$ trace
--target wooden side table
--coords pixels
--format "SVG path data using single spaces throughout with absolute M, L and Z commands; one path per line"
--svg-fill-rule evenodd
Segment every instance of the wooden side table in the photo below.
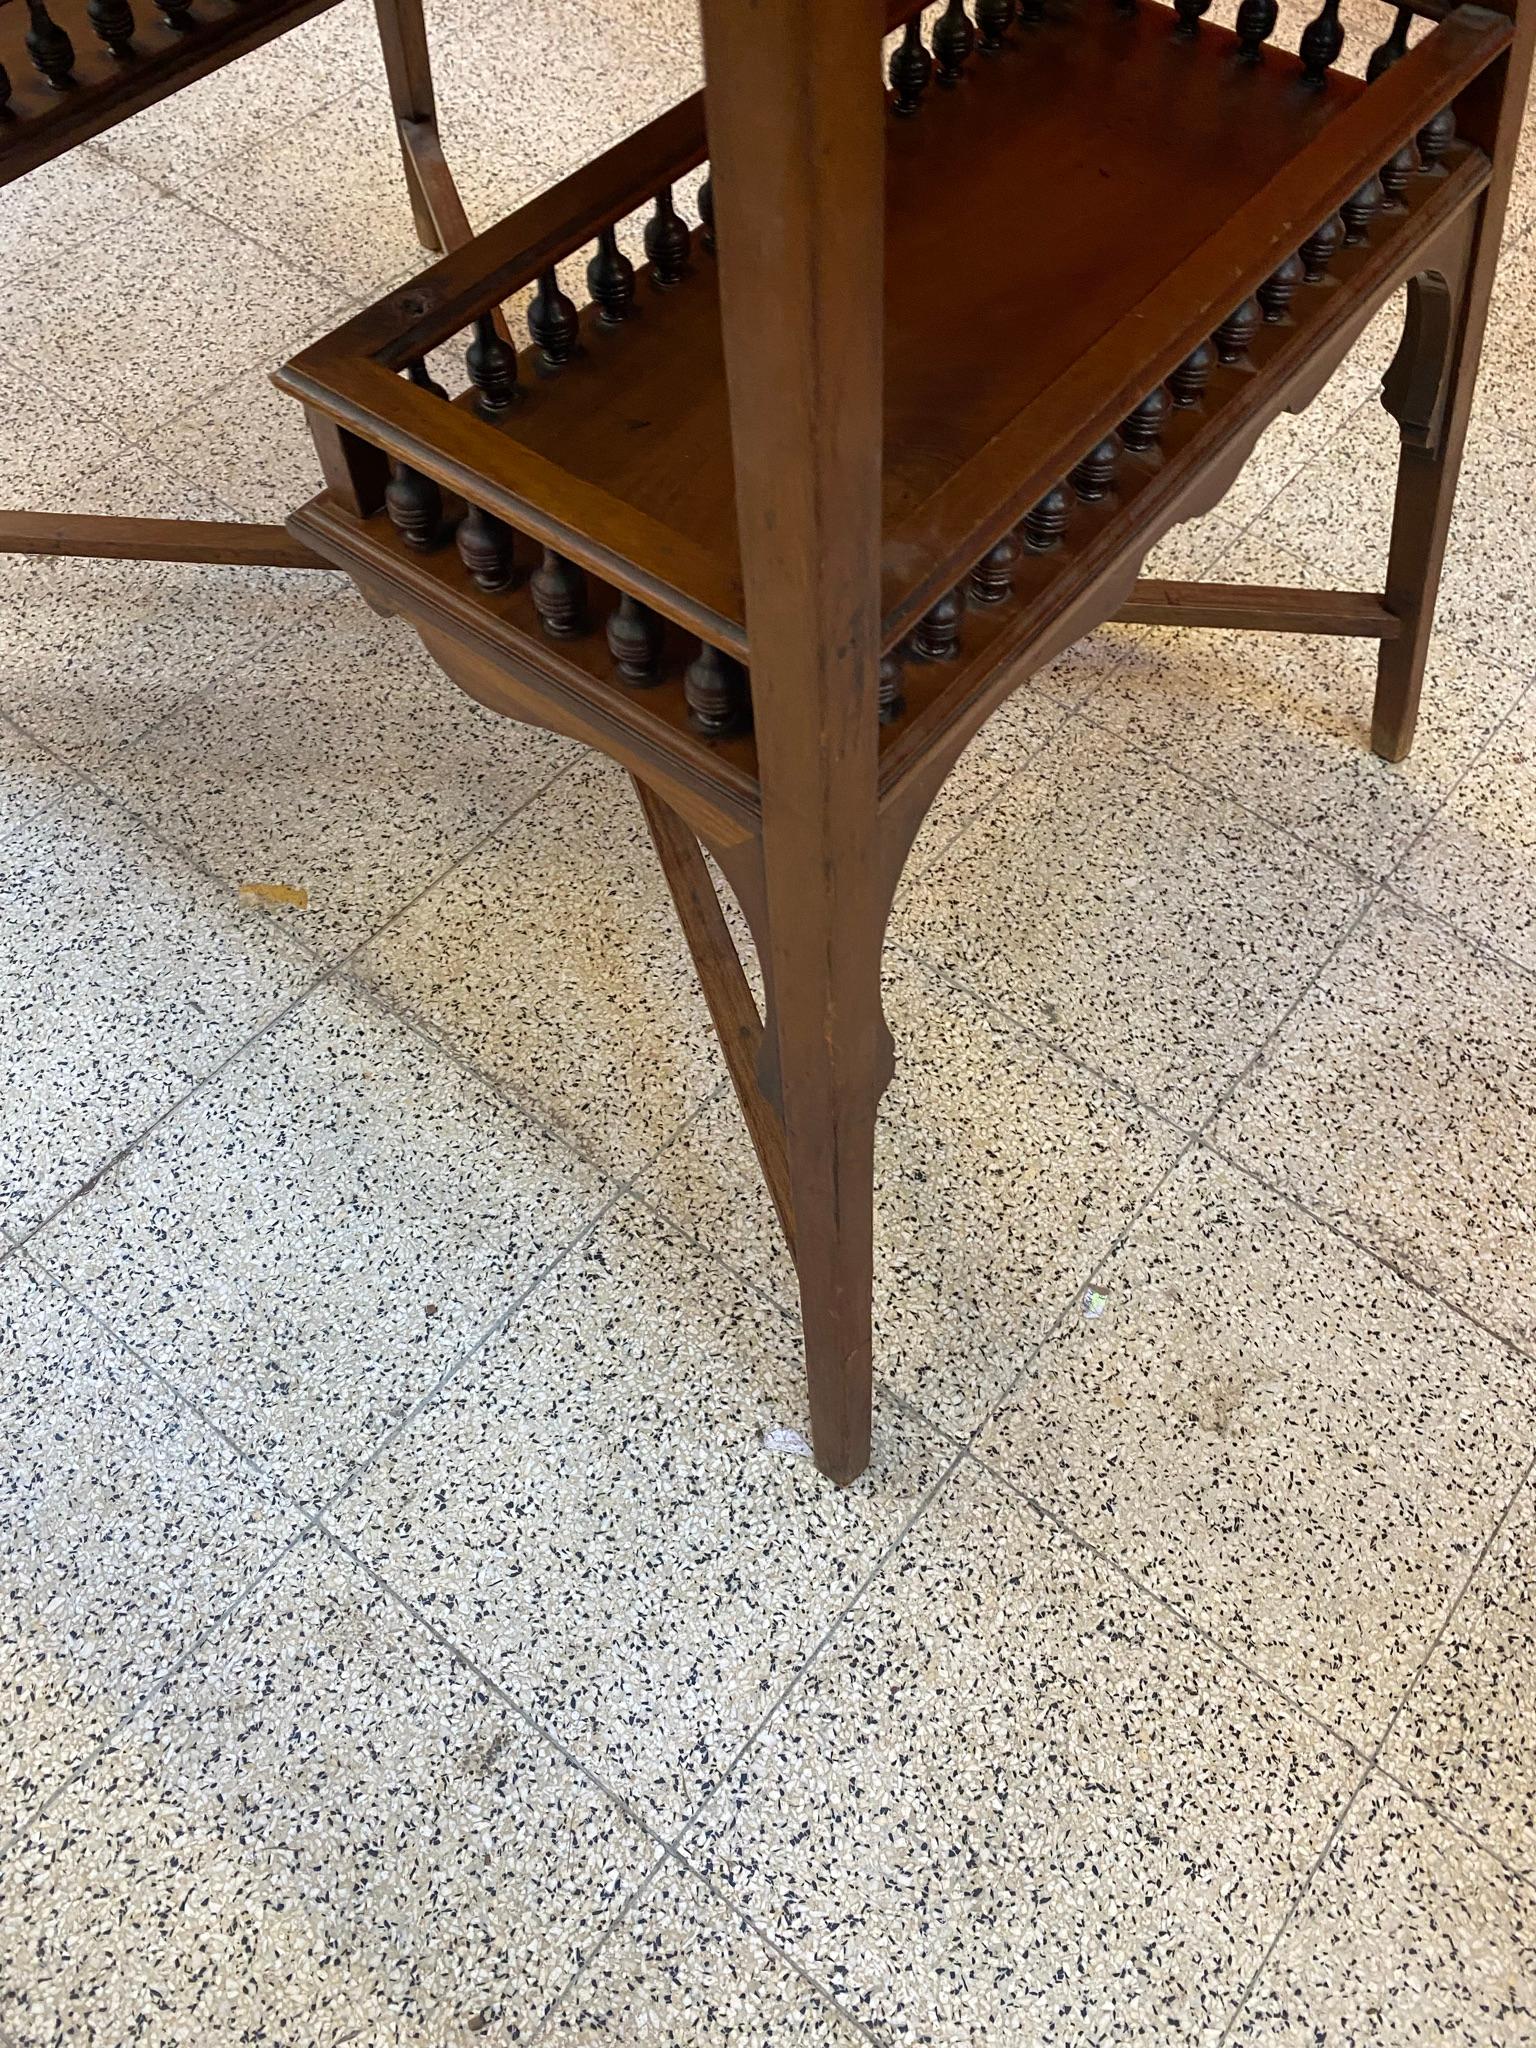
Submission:
M 1209 1 L 951 0 L 923 15 L 904 0 L 702 0 L 708 95 L 687 100 L 297 358 L 278 380 L 307 406 L 328 486 L 291 528 L 414 626 L 448 675 L 484 703 L 599 747 L 632 772 L 799 1275 L 816 1457 L 838 1482 L 863 1469 L 870 1433 L 873 1137 L 894 1054 L 879 995 L 883 932 L 913 836 L 964 745 L 1002 700 L 1059 651 L 1108 617 L 1370 636 L 1381 644 L 1373 746 L 1397 760 L 1410 742 L 1531 56 L 1536 6 L 1401 7 L 1362 81 L 1341 74 L 1337 0 L 1324 0 L 1294 57 L 1275 47 L 1276 0 L 1243 0 L 1235 33 L 1203 20 Z M 1403 436 L 1392 544 L 1380 593 L 1137 583 L 1139 564 L 1169 526 L 1215 505 L 1276 413 L 1308 403 L 1376 311 L 1407 282 L 1409 319 L 1384 395 Z M 742 905 L 762 962 L 767 1012 L 759 1015 L 712 890 L 700 846 L 711 851 Z M 452 398 L 427 375 L 426 356 L 464 335 L 467 387 Z M 511 347 L 494 325 L 504 300 L 534 283 L 526 346 Z M 672 188 L 709 159 L 699 227 L 680 221 Z M 638 273 L 618 229 L 646 216 Z M 892 28 L 902 39 L 883 79 L 879 43 Z
M 0 188 L 335 5 L 338 0 L 0 0 Z M 0 510 L 0 553 L 79 555 L 318 568 L 328 566 L 280 526 Z M 450 249 L 469 241 L 470 228 L 440 145 L 422 0 L 373 0 L 417 235 L 429 250 Z

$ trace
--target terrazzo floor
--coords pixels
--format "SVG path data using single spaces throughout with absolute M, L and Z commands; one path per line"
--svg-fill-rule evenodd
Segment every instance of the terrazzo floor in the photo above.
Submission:
M 1363 644 L 1106 630 L 1023 690 L 960 764 L 914 855 L 894 921 L 887 998 L 901 1058 L 880 1128 L 879 1429 L 871 1473 L 841 1495 L 778 1444 L 805 1424 L 790 1277 L 627 783 L 607 765 L 478 711 L 337 578 L 162 566 L 0 561 L 0 2046 L 610 2043 L 725 2048 L 1233 2043 L 1233 2048 L 1529 2048 L 1536 2039 L 1536 798 L 1536 147 L 1524 157 L 1418 749 L 1394 770 L 1364 750 L 1371 663 Z M 313 487 L 302 420 L 265 374 L 337 315 L 417 268 L 365 0 L 336 11 L 2 195 L 5 488 L 16 503 L 278 517 Z M 698 66 L 689 0 L 445 0 L 431 6 L 446 137 L 475 219 L 485 223 L 690 86 Z M 1174 574 L 1376 583 L 1385 539 L 1393 431 L 1375 397 L 1394 334 L 1384 318 L 1311 411 L 1277 426 L 1224 506 L 1165 550 Z M 309 907 L 262 907 L 250 883 L 302 886 Z M 1356 62 L 1387 16 L 1354 0 Z

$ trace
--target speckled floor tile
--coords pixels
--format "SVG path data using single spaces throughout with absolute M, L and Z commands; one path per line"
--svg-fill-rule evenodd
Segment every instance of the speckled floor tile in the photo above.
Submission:
M 1447 919 L 1468 936 L 1503 953 L 1526 968 L 1536 970 L 1536 694 L 1528 693 L 1412 850 L 1394 880 L 1407 895 Z
M 1212 1142 L 1509 1337 L 1528 1347 L 1536 1338 L 1536 1156 L 1531 1141 L 1536 1065 L 1536 1005 L 1529 976 L 1472 950 L 1442 926 L 1385 901 L 1375 908 L 1316 982 L 1214 1127 Z
M 921 1520 L 683 1844 L 685 1853 L 882 2040 L 944 2047 L 1006 2041 L 1096 2043 L 1211 2040 L 1301 1885 L 1347 1795 L 1352 1769 L 1317 1730 L 1215 1658 L 1103 1566 L 967 1467 Z
M 191 858 L 236 888 L 274 884 L 303 890 L 307 903 L 270 910 L 288 933 L 327 960 L 360 944 L 577 755 L 567 743 L 478 707 L 440 672 L 403 621 L 379 621 L 347 583 L 328 581 L 305 622 L 311 634 L 277 630 L 264 639 L 260 667 L 229 668 L 218 683 L 144 733 L 100 748 L 91 759 L 92 776 Z
M 881 1407 L 872 1469 L 848 1490 L 832 1488 L 808 1461 L 764 1446 L 766 1430 L 807 1427 L 799 1336 L 789 1319 L 667 1230 L 653 1212 L 630 1200 L 611 1212 L 474 1362 L 410 1423 L 332 1516 L 342 1536 L 579 1759 L 661 1826 L 674 1829 L 708 1789 L 954 1453 L 893 1402 Z
M 0 1519 L 6 1538 L 0 1549 L 0 1840 L 67 1779 L 256 1575 L 270 1564 L 301 1523 L 295 1511 L 276 1503 L 219 1436 L 197 1421 L 79 1307 L 14 1255 L 0 1264 Z
M 708 1891 L 692 1873 L 667 1865 L 627 1921 L 561 2003 L 546 2033 L 540 2036 L 540 2048 L 590 2048 L 621 2042 L 632 2048 L 858 2048 L 867 2038 Z
M 321 490 L 323 481 L 303 406 L 272 386 L 270 364 L 258 364 L 145 436 L 136 453 L 152 460 L 193 488 L 202 487 L 217 497 L 235 515 L 258 521 L 281 522 Z
M 1354 1743 L 1373 1748 L 1473 1565 L 1536 1438 L 1536 1395 L 1527 1361 L 1209 1154 L 1195 1153 L 1178 1167 L 1096 1284 L 1098 1315 L 1075 1317 L 1051 1340 L 977 1448 L 1009 1480 Z
M 47 819 L 0 836 L 0 1094 L 0 1220 L 10 1229 L 30 1229 L 313 978 L 315 964 L 277 933 L 258 930 L 240 917 L 222 887 L 196 874 L 119 808 L 82 789 L 50 805 Z
M 154 205 L 158 196 L 154 188 L 125 165 L 110 162 L 95 148 L 85 147 L 38 166 L 0 189 L 0 242 L 6 249 L 10 274 L 18 277 L 36 269 L 52 268 L 82 244 L 109 232 L 127 230 L 143 210 Z
M 1530 1876 L 1536 1873 L 1536 1494 L 1528 1480 L 1487 1558 L 1483 1561 L 1382 1751 L 1381 1764 L 1463 1828 L 1472 1829 L 1507 1861 Z
M 345 1559 L 311 1538 L 248 1602 L 12 1851 L 0 1870 L 0 2018 L 23 2048 L 67 2040 L 143 2044 L 257 2041 L 280 2048 L 367 2041 L 371 2048 L 467 2048 L 478 2039 L 526 2040 L 655 1859 L 652 1845 L 601 1793 L 526 1730 L 513 1713 Z
M 1177 1151 L 1179 1134 L 910 961 L 888 959 L 886 1004 L 897 1046 L 896 1076 L 882 1106 L 877 1151 L 875 1354 L 881 1380 L 957 1431 L 969 1431 L 996 1405 L 1057 1313 L 1083 1284 Z M 725 1093 L 662 1156 L 638 1188 L 707 1247 L 795 1311 L 798 1285 L 733 1094 Z
M 629 1174 L 640 1169 L 718 1085 L 725 1072 L 687 949 L 628 779 L 613 765 L 589 756 L 522 810 L 507 829 L 411 906 L 359 959 L 359 971 L 502 1083 L 597 1164 Z
M 1377 653 L 1374 642 L 1306 636 L 1155 630 L 1144 634 L 1117 665 L 1104 669 L 1082 707 L 1087 716 L 1135 744 L 1151 749 L 1219 795 L 1243 803 L 1336 857 L 1353 861 L 1377 878 L 1388 873 L 1439 807 L 1526 685 L 1523 676 L 1469 654 L 1441 635 L 1431 647 L 1419 729 L 1408 761 L 1389 765 L 1368 750 Z M 1240 543 L 1223 564 L 1244 580 L 1316 587 L 1322 580 L 1305 560 L 1266 541 Z
M 1237 808 L 1199 795 L 1171 773 L 1092 726 L 1077 723 L 1043 750 L 982 817 L 913 880 L 892 922 L 891 938 L 1180 1121 L 1199 1122 L 1279 1018 L 1360 906 L 1362 891 L 1349 872 Z
M 338 579 L 312 572 L 265 569 L 240 571 L 206 565 L 51 559 L 25 564 L 6 609 L 7 629 L 0 657 L 0 707 L 27 732 L 88 769 L 101 754 L 136 740 L 169 712 L 208 691 L 231 696 L 243 689 L 258 691 L 271 663 L 325 675 L 336 643 L 365 612 L 360 600 Z M 228 516 L 179 488 L 166 516 Z M 162 508 L 139 503 L 134 509 L 155 516 Z
M 1377 1784 L 1363 1794 L 1256 1986 L 1231 2036 L 1235 2048 L 1418 2048 L 1525 2048 L 1536 2035 L 1536 1894 L 1457 1834 L 1391 1789 Z
M 74 1289 L 298 1498 L 324 1500 L 600 1208 L 606 1193 L 597 1176 L 360 991 L 326 985 L 254 1043 L 33 1241 L 35 1256 Z
M 71 816 L 81 791 L 78 778 L 66 764 L 14 727 L 0 721 L 0 839 L 23 828 L 44 826 Z

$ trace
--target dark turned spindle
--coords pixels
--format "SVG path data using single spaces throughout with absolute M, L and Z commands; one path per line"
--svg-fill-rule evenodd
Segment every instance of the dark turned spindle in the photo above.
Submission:
M 1384 194 L 1380 179 L 1374 175 L 1341 205 L 1340 213 L 1345 229 L 1345 246 L 1358 246 L 1367 242 L 1370 223 L 1383 204 Z
M 487 313 L 477 317 L 474 323 L 474 337 L 465 354 L 466 371 L 477 394 L 477 408 L 483 415 L 494 417 L 506 412 L 518 396 L 516 351 L 498 333 L 492 316 Z
M 1338 18 L 1339 0 L 1324 0 L 1322 10 L 1304 29 L 1299 45 L 1304 77 L 1308 83 L 1319 86 L 1325 82 L 1328 71 L 1337 61 L 1344 47 L 1345 35 Z
M 4 113 L 8 107 L 12 91 L 12 84 L 8 73 L 4 65 L 0 62 L 0 114 Z
M 1185 41 L 1193 40 L 1198 36 L 1201 19 L 1209 12 L 1212 0 L 1174 0 L 1174 7 L 1177 17 L 1176 38 Z
M 1095 503 L 1107 496 L 1114 482 L 1121 445 L 1115 435 L 1104 438 L 1082 458 L 1070 473 L 1070 481 L 1079 498 L 1088 503 Z
M 958 652 L 964 607 L 962 591 L 957 587 L 940 598 L 921 619 L 913 635 L 912 642 L 915 652 L 926 660 L 941 661 L 952 659 Z
M 127 0 L 87 0 L 86 13 L 93 30 L 114 56 L 125 57 L 130 53 L 135 25 L 132 9 Z
M 1305 266 L 1299 254 L 1293 254 L 1286 259 L 1257 290 L 1256 296 L 1265 321 L 1270 324 L 1279 324 L 1286 319 L 1295 294 L 1305 280 Z
M 493 593 L 508 589 L 516 579 L 512 530 L 503 522 L 471 502 L 459 525 L 456 538 L 458 553 L 473 582 L 483 591 Z
M 440 490 L 434 481 L 398 460 L 392 460 L 390 478 L 385 493 L 385 506 L 388 517 L 407 547 L 420 552 L 429 551 L 437 545 L 443 522 L 443 504 Z
M 1385 197 L 1385 210 L 1399 212 L 1405 211 L 1404 196 L 1410 179 L 1419 168 L 1420 160 L 1416 144 L 1410 141 L 1401 147 L 1381 169 L 1379 176 Z
M 1320 225 L 1300 246 L 1299 254 L 1303 262 L 1306 282 L 1314 284 L 1323 280 L 1334 257 L 1345 241 L 1345 229 L 1341 218 L 1337 214 L 1328 216 Z
M 976 0 L 975 15 L 979 49 L 985 53 L 995 53 L 1001 50 L 1016 13 L 1015 0 Z
M 1168 383 L 1176 408 L 1187 409 L 1198 403 L 1209 382 L 1215 362 L 1215 352 L 1208 343 L 1200 343 L 1169 376 Z
M 606 633 L 608 647 L 621 676 L 632 685 L 648 685 L 660 680 L 664 630 L 660 616 L 628 593 L 621 593 L 618 605 L 608 619 Z
M 877 707 L 879 724 L 892 723 L 904 707 L 905 701 L 902 683 L 902 665 L 899 651 L 893 651 L 882 656 L 878 668 Z
M 1409 46 L 1408 39 L 1414 16 L 1411 8 L 1398 8 L 1392 30 L 1387 39 L 1373 51 L 1368 63 L 1366 75 L 1368 81 L 1373 82 L 1406 54 Z
M 1419 132 L 1417 139 L 1422 168 L 1426 171 L 1437 170 L 1442 159 L 1456 137 L 1456 121 L 1453 107 L 1445 107 Z
M 1251 64 L 1261 62 L 1264 52 L 1264 46 L 1275 30 L 1279 13 L 1278 0 L 1242 0 L 1236 18 L 1235 26 L 1242 60 Z
M 704 248 L 711 253 L 716 250 L 716 235 L 712 180 L 711 176 L 705 178 L 698 191 L 698 200 L 701 228 L 701 238 Z
M 173 30 L 186 31 L 193 27 L 192 12 L 193 0 L 156 0 L 157 10 Z
M 438 398 L 447 401 L 448 393 L 431 375 L 424 358 L 419 357 L 410 361 L 406 367 L 407 378 L 412 384 Z
M 750 699 L 746 673 L 741 665 L 710 644 L 700 642 L 700 653 L 685 669 L 683 685 L 684 698 L 694 727 L 708 737 L 722 737 L 743 728 L 750 720 Z
M 1024 518 L 1019 529 L 1026 545 L 1037 553 L 1048 552 L 1059 544 L 1070 520 L 1072 500 L 1066 486 L 1058 485 L 1048 492 Z
M 1229 366 L 1239 363 L 1244 359 L 1263 322 L 1262 310 L 1254 297 L 1241 302 L 1214 332 L 1212 337 L 1220 362 Z
M 587 588 L 585 574 L 578 566 L 545 547 L 540 565 L 529 580 L 529 595 L 546 634 L 555 639 L 573 638 L 585 631 L 587 622 Z
M 1044 17 L 1044 0 L 1019 0 L 1018 17 L 1021 22 L 1028 25 L 1040 23 Z
M 550 368 L 558 368 L 569 362 L 578 351 L 580 340 L 579 316 L 574 303 L 561 289 L 556 269 L 551 267 L 540 274 L 536 292 L 528 307 L 527 323 L 530 336 L 539 350 L 543 363 Z
M 587 267 L 587 281 L 602 324 L 609 327 L 621 325 L 636 311 L 635 275 L 634 266 L 618 247 L 616 226 L 610 225 L 600 231 L 595 252 Z
M 689 231 L 677 213 L 672 188 L 668 185 L 657 195 L 653 213 L 644 230 L 644 247 L 651 266 L 653 283 L 660 289 L 669 289 L 681 282 L 688 272 L 691 247 Z
M 984 555 L 970 574 L 970 595 L 979 603 L 989 605 L 1004 602 L 1012 593 L 1014 578 L 1022 553 L 1019 541 L 1009 532 Z
M 965 7 L 964 0 L 948 0 L 948 4 L 935 25 L 932 34 L 932 46 L 938 81 L 942 87 L 952 87 L 958 83 L 975 47 L 976 33 Z
M 1172 401 L 1165 386 L 1160 382 L 1121 424 L 1120 437 L 1124 447 L 1133 451 L 1149 450 L 1158 444 L 1172 408 Z
M 25 46 L 37 70 L 54 89 L 63 90 L 71 79 L 75 57 L 73 45 L 67 33 L 52 20 L 42 0 L 28 0 L 30 23 L 25 39 Z
M 907 117 L 917 112 L 933 74 L 933 62 L 922 40 L 922 21 L 920 11 L 907 22 L 902 41 L 892 57 L 889 70 L 889 80 L 895 96 L 893 110 L 898 116 Z

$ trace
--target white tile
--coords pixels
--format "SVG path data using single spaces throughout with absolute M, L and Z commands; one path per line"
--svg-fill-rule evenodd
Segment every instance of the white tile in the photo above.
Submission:
M 260 2041 L 287 2048 L 347 2040 L 467 2048 L 478 2038 L 528 2039 L 655 1860 L 654 1848 L 608 1799 L 533 1736 L 504 1704 L 346 1560 L 311 1538 L 235 1615 L 6 1858 L 0 1920 L 0 2021 L 20 2048 L 64 2040 Z
M 532 1295 L 502 1332 L 389 1447 L 333 1518 L 343 1537 L 580 1761 L 668 1831 L 704 1796 L 952 1456 L 954 1448 L 889 1400 L 878 1406 L 872 1467 L 853 1487 L 836 1489 L 808 1461 L 765 1446 L 769 1429 L 808 1427 L 798 1332 L 784 1315 L 666 1230 L 651 1210 L 626 1201 Z
M 343 1484 L 401 1416 L 473 1345 L 602 1204 L 605 1190 L 592 1171 L 359 991 L 326 985 L 247 1049 L 34 1240 L 35 1253 L 298 1498 L 321 1501 Z

